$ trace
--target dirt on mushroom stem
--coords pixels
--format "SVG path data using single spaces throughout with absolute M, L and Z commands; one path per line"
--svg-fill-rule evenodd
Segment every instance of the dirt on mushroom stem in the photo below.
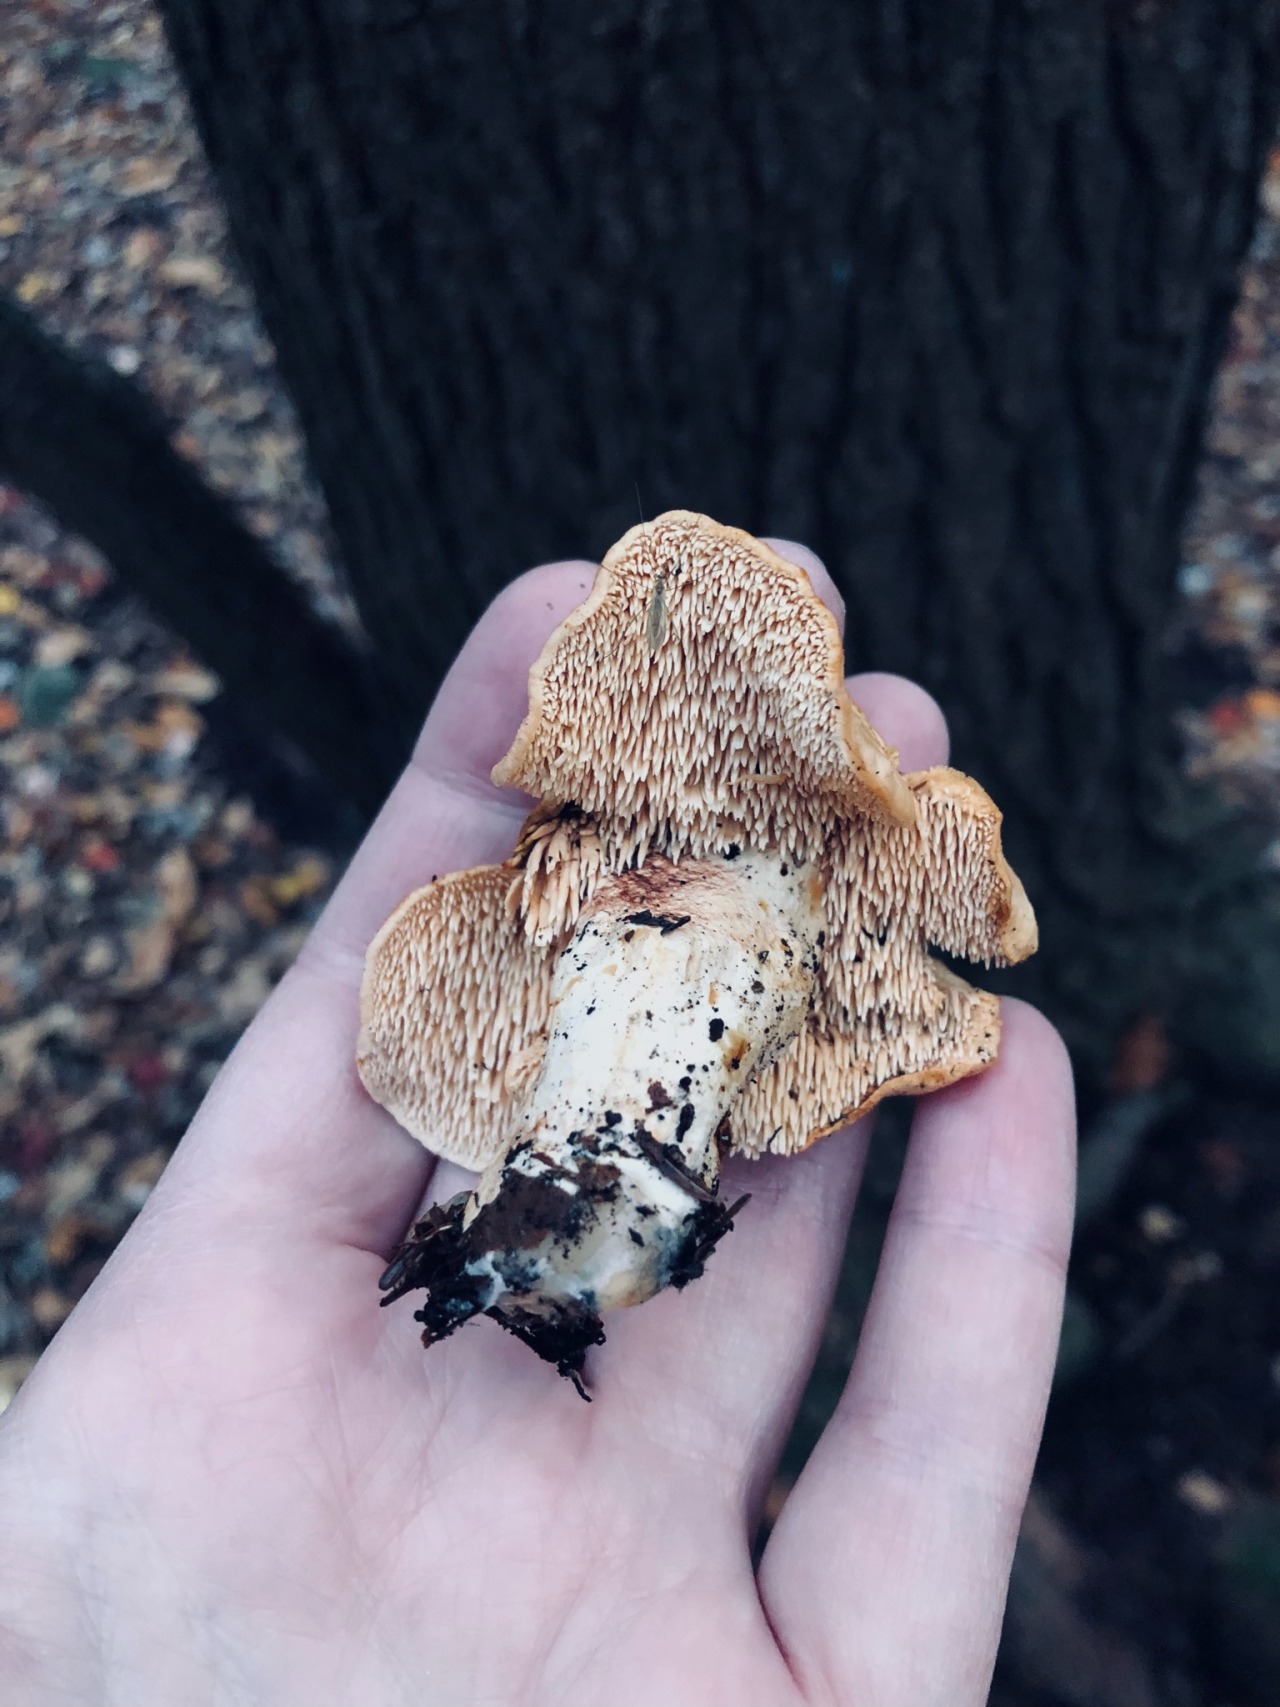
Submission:
M 384 1275 L 384 1303 L 424 1286 L 429 1298 L 418 1314 L 427 1344 L 439 1340 L 479 1313 L 490 1315 L 576 1382 L 588 1348 L 603 1341 L 600 1311 L 638 1304 L 662 1289 L 694 1280 L 738 1209 L 718 1199 L 719 1133 L 741 1088 L 784 1049 L 809 1015 L 825 916 L 817 870 L 782 855 L 749 850 L 735 857 L 673 863 L 660 856 L 602 882 L 553 972 L 547 1048 L 516 1137 L 471 1193 L 429 1210 Z

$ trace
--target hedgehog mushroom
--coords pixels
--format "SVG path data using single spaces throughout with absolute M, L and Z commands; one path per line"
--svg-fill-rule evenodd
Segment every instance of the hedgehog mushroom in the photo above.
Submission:
M 845 692 L 840 632 L 802 570 L 748 535 L 683 511 L 631 530 L 606 556 L 588 599 L 554 632 L 530 673 L 528 714 L 493 778 L 538 797 L 508 861 L 446 876 L 407 897 L 368 949 L 357 1066 L 367 1090 L 435 1153 L 483 1172 L 477 1188 L 426 1212 L 383 1276 L 384 1303 L 424 1287 L 424 1344 L 440 1340 L 477 1313 L 493 1317 L 578 1384 L 587 1348 L 604 1340 L 599 1313 L 692 1281 L 739 1211 L 717 1195 L 723 1154 L 794 1153 L 894 1094 L 931 1090 L 983 1069 L 998 1048 L 999 1005 L 928 954 L 929 944 L 982 963 L 1017 962 L 1036 948 L 1035 916 L 1000 847 L 1000 813 L 976 782 L 944 766 L 907 776 Z

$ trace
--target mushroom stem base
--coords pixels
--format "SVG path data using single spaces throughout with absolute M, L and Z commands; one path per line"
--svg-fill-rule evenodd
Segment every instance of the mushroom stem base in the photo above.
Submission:
M 590 1400 L 581 1378 L 587 1350 L 606 1341 L 600 1313 L 583 1299 L 570 1298 L 539 1298 L 536 1307 L 524 1307 L 517 1296 L 508 1293 L 492 1304 L 490 1230 L 482 1224 L 483 1214 L 464 1227 L 467 1193 L 432 1207 L 417 1223 L 379 1281 L 384 1307 L 414 1290 L 425 1289 L 429 1298 L 414 1316 L 423 1325 L 422 1344 L 429 1347 L 481 1313 L 496 1321 L 572 1382 L 582 1398 Z M 711 1195 L 692 1204 L 684 1239 L 672 1258 L 668 1284 L 679 1290 L 702 1275 L 706 1261 L 748 1199 L 742 1196 L 732 1206 Z M 536 1237 L 545 1232 L 535 1207 L 526 1231 Z M 504 1205 L 509 1219 L 512 1205 Z

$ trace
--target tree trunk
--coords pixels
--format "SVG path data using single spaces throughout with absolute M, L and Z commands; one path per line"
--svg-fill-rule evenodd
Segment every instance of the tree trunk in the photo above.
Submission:
M 119 575 L 200 652 L 230 693 L 263 726 L 259 736 L 283 736 L 352 803 L 372 813 L 406 753 L 390 722 L 369 663 L 336 628 L 320 619 L 226 502 L 170 447 L 167 426 L 140 391 L 97 360 L 72 353 L 47 336 L 28 313 L 0 296 L 0 470 L 103 552 Z
M 1045 923 L 1041 969 L 1024 980 L 1096 1061 L 1124 1018 L 1150 1007 L 1182 1009 L 1227 988 L 1199 931 L 1241 876 L 1236 859 L 1210 858 L 1177 777 L 1162 646 L 1173 597 L 1178 535 L 1280 88 L 1276 0 L 819 0 L 798 8 L 786 0 L 563 0 L 161 0 L 240 249 L 303 421 L 361 613 L 406 717 L 417 714 L 483 601 L 526 564 L 558 555 L 598 554 L 637 517 L 675 505 L 809 543 L 825 557 L 848 599 L 850 662 L 912 673 L 934 691 L 951 717 L 955 755 L 1007 809 L 1009 847 Z

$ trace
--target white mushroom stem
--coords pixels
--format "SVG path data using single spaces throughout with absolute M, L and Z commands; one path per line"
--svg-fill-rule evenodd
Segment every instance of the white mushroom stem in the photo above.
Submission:
M 750 1076 L 775 1058 L 807 1019 L 823 925 L 822 889 L 816 870 L 775 855 L 750 850 L 734 857 L 673 863 L 660 856 L 603 882 L 552 975 L 551 1034 L 514 1143 L 469 1196 L 430 1213 L 385 1279 L 395 1297 L 412 1285 L 427 1285 L 429 1299 L 420 1316 L 434 1340 L 478 1312 L 490 1313 L 569 1374 L 576 1375 L 587 1346 L 601 1339 L 599 1311 L 640 1303 L 665 1286 L 692 1280 L 733 1215 L 716 1197 L 719 1167 L 716 1131 Z

